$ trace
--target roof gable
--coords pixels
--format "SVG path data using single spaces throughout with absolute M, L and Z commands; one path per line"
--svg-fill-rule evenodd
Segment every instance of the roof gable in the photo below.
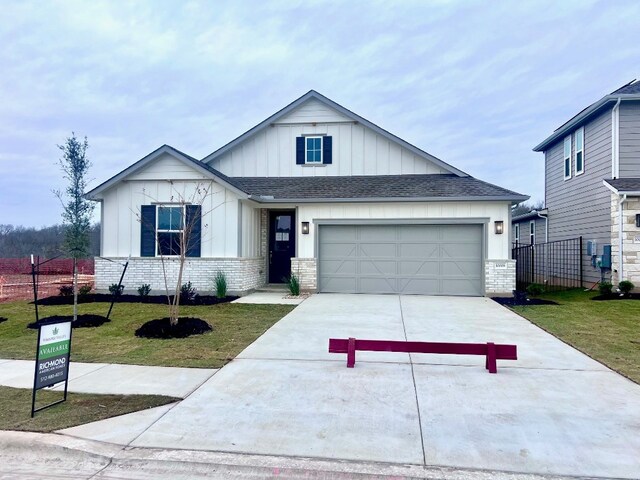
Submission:
M 308 105 L 312 108 L 324 107 L 323 113 L 334 112 L 334 121 L 341 118 L 361 124 L 422 158 L 440 167 L 450 173 L 460 176 L 469 176 L 466 173 L 450 165 L 436 157 L 420 149 L 385 130 L 315 91 L 311 90 L 307 93 L 229 143 L 205 157 L 201 161 L 208 163 L 223 155 L 252 136 L 273 124 L 286 123 L 287 119 L 296 119 L 296 123 L 300 123 L 301 114 Z
M 200 161 L 170 146 L 165 144 L 93 189 L 84 195 L 88 198 L 95 200 L 101 198 L 101 193 L 107 190 L 116 184 L 128 178 L 139 176 L 143 174 L 154 163 L 158 161 L 162 161 L 168 157 L 178 160 L 191 168 L 205 177 L 214 180 L 238 194 L 246 197 L 246 194 L 240 189 L 226 176 Z

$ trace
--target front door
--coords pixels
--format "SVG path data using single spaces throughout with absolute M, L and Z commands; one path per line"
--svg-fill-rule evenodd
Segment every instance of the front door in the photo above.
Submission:
M 291 272 L 291 258 L 295 256 L 295 211 L 269 211 L 269 283 L 285 283 Z

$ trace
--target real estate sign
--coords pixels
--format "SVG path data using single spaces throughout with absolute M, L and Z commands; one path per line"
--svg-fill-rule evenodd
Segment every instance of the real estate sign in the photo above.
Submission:
M 71 321 L 43 325 L 40 326 L 34 385 L 34 390 L 39 389 L 59 383 L 67 380 L 68 376 L 71 338 Z

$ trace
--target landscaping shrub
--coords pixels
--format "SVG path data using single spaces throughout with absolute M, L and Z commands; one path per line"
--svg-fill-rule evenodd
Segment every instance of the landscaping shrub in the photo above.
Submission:
M 181 286 L 180 293 L 180 302 L 184 304 L 190 303 L 195 300 L 197 295 L 197 291 L 190 281 Z
M 635 286 L 633 283 L 627 280 L 623 280 L 618 284 L 618 288 L 623 295 L 628 295 Z
M 150 294 L 151 288 L 150 284 L 144 284 L 137 288 L 138 295 L 144 297 L 148 296 Z
M 544 293 L 545 291 L 545 286 L 541 284 L 533 283 L 526 288 L 527 293 L 532 296 L 538 296 Z
M 92 288 L 90 285 L 84 285 L 80 287 L 78 292 L 80 296 L 85 296 L 89 294 L 91 292 Z
M 215 291 L 215 296 L 218 298 L 225 298 L 227 294 L 227 281 L 226 276 L 223 271 L 218 271 L 214 277 Z
M 292 274 L 287 280 L 286 278 L 286 283 L 290 293 L 293 296 L 298 296 L 300 293 L 300 286 L 299 279 L 296 274 Z
M 613 285 L 609 282 L 601 282 L 598 287 L 600 295 L 611 295 Z
M 115 296 L 119 296 L 122 295 L 124 289 L 124 285 L 119 285 L 114 283 L 110 285 L 108 289 L 111 294 Z
M 69 296 L 73 295 L 73 286 L 71 285 L 63 285 L 59 287 L 59 295 L 62 296 Z

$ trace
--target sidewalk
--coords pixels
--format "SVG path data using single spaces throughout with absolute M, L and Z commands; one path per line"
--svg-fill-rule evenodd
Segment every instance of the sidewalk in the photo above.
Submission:
M 98 363 L 90 363 L 70 362 L 69 380 L 68 391 L 82 393 L 111 394 L 148 394 L 163 395 L 184 398 L 194 391 L 215 373 L 218 369 L 181 368 Z M 34 376 L 34 361 L 26 360 L 14 360 L 0 359 L 0 385 L 17 388 L 32 388 Z M 64 383 L 53 388 L 59 390 L 64 388 Z

